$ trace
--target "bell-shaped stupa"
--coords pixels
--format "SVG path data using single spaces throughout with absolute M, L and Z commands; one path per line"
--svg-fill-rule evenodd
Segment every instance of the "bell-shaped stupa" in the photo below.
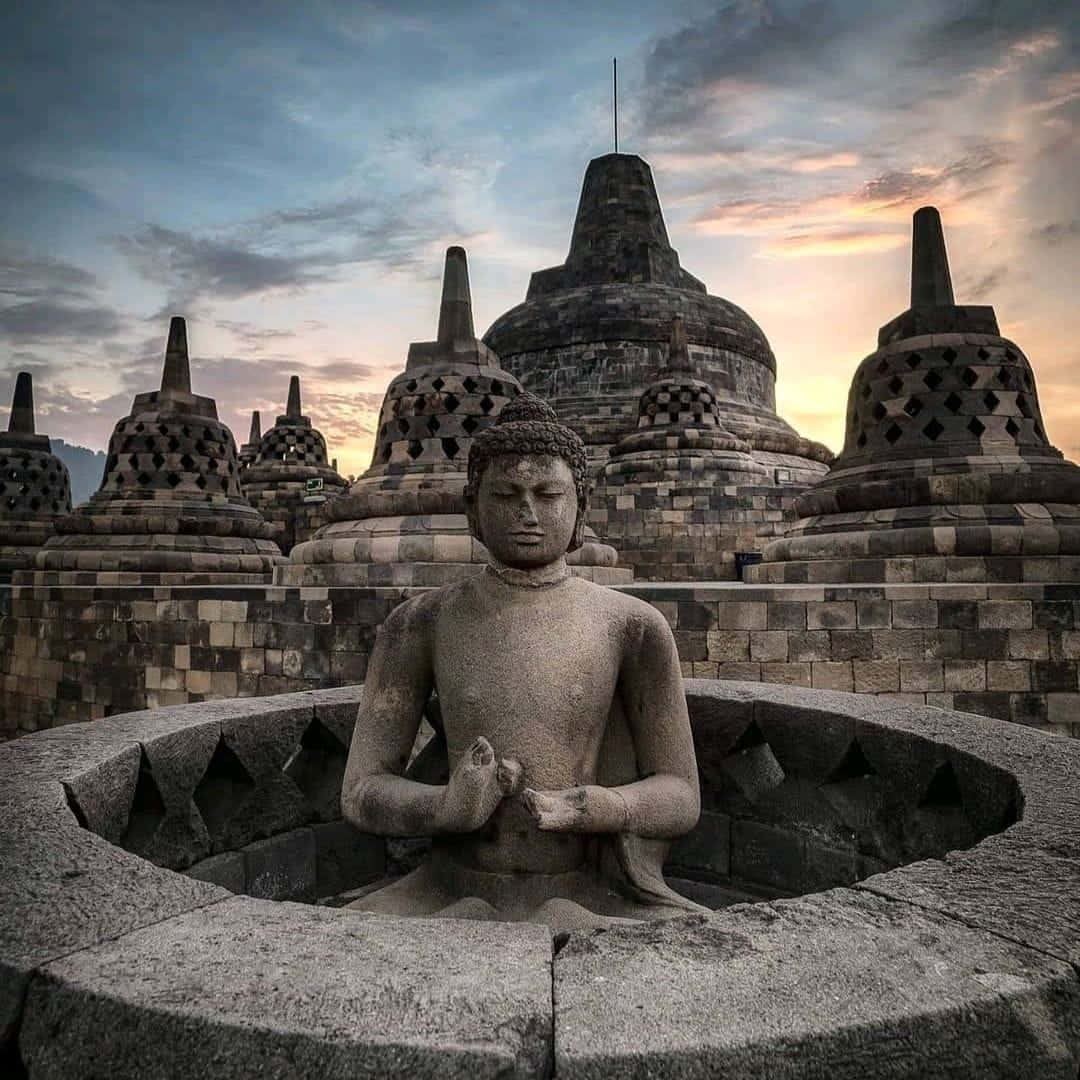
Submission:
M 730 432 L 748 443 L 751 455 L 768 471 L 773 485 L 792 496 L 823 475 L 832 456 L 825 447 L 802 438 L 775 412 L 776 361 L 765 335 L 747 313 L 728 300 L 708 294 L 705 285 L 681 266 L 677 252 L 671 247 L 649 165 L 636 155 L 612 153 L 595 159 L 587 167 L 566 263 L 532 274 L 525 302 L 498 317 L 483 338 L 526 389 L 553 404 L 562 420 L 585 440 L 594 463 L 601 465 L 614 445 L 637 426 L 640 395 L 660 378 L 674 317 L 683 319 L 693 375 L 716 390 L 718 415 Z
M 849 394 L 844 448 L 826 477 L 797 501 L 801 521 L 766 549 L 764 564 L 747 569 L 747 579 L 759 582 L 1019 582 L 1076 581 L 1080 575 L 1080 470 L 1050 443 L 1042 420 L 1033 372 L 1020 347 L 1000 334 L 993 307 L 955 305 L 938 210 L 927 206 L 914 214 L 911 307 L 880 329 L 877 349 L 859 364 Z
M 770 471 L 750 454 L 750 444 L 726 429 L 713 385 L 693 373 L 682 318 L 674 317 L 670 343 L 657 379 L 641 395 L 637 428 L 617 443 L 601 473 L 591 503 L 591 521 L 619 550 L 622 561 L 633 566 L 637 580 L 730 580 L 736 578 L 736 554 L 760 550 L 763 536 L 776 532 L 783 513 L 768 503 L 775 491 Z
M 269 527 L 241 494 L 236 446 L 230 430 L 218 420 L 215 400 L 191 392 L 185 320 L 175 316 L 171 322 L 160 389 L 136 395 L 130 414 L 118 422 L 111 437 L 101 487 L 88 501 L 57 522 L 56 533 L 36 556 L 32 584 L 251 584 L 267 582 L 281 555 Z
M 390 382 L 379 417 L 372 464 L 347 493 L 329 505 L 330 522 L 310 541 L 297 545 L 275 578 L 280 585 L 439 586 L 480 570 L 487 560 L 486 549 L 470 535 L 464 504 L 467 458 L 473 437 L 492 424 L 504 405 L 521 392 L 519 381 L 500 367 L 498 357 L 475 336 L 465 249 L 453 246 L 447 250 L 436 341 L 410 344 L 405 370 Z M 606 583 L 630 581 L 632 573 L 616 567 L 617 553 L 590 533 L 583 546 L 567 558 L 575 573 Z
M 325 438 L 302 412 L 299 376 L 290 377 L 286 411 L 260 439 L 255 460 L 242 471 L 241 480 L 244 493 L 254 507 L 279 530 L 275 536 L 286 555 L 296 543 L 309 539 L 327 521 L 326 510 L 329 500 L 345 491 L 348 484 L 329 463 Z M 256 431 L 255 413 L 252 422 L 252 440 Z
M 12 572 L 30 565 L 36 553 L 53 533 L 56 519 L 71 511 L 70 479 L 67 467 L 52 451 L 48 437 L 35 433 L 32 375 L 21 371 L 17 376 L 7 432 L 0 433 L 0 583 L 9 580 Z

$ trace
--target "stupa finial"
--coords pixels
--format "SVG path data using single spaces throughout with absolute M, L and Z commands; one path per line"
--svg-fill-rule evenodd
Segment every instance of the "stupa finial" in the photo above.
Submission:
M 289 418 L 300 418 L 302 414 L 299 376 L 293 375 L 290 379 L 286 411 L 285 415 Z
M 955 305 L 940 215 L 935 207 L 927 206 L 916 210 L 913 219 L 912 270 L 911 281 L 911 308 L 948 306 Z
M 253 410 L 251 420 L 249 438 L 248 442 L 251 444 L 257 444 L 261 438 L 261 418 L 259 410 Z
M 8 432 L 29 435 L 33 435 L 35 431 L 32 377 L 30 372 L 18 372 L 15 386 L 9 422 Z
M 462 246 L 452 246 L 447 249 L 446 253 L 437 339 L 438 343 L 448 343 L 458 340 L 473 340 L 475 336 L 472 312 L 466 252 Z
M 684 321 L 681 315 L 675 315 L 672 322 L 670 342 L 666 365 L 666 370 L 674 372 L 691 372 L 692 368 L 688 346 L 687 335 Z
M 189 359 L 185 318 L 174 315 L 171 319 L 161 384 L 162 392 L 173 391 L 190 395 L 191 389 Z

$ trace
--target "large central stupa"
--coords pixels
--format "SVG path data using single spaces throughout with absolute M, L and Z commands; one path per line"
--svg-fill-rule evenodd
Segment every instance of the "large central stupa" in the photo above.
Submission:
M 752 456 L 766 468 L 773 484 L 802 487 L 823 476 L 831 455 L 825 447 L 802 438 L 775 412 L 776 361 L 764 333 L 747 313 L 729 301 L 709 294 L 704 284 L 682 267 L 668 236 L 649 165 L 637 155 L 610 154 L 591 160 L 586 172 L 566 263 L 533 273 L 525 301 L 496 320 L 483 338 L 526 389 L 551 402 L 562 420 L 580 433 L 598 465 L 619 440 L 637 427 L 641 394 L 658 379 L 666 359 L 673 320 L 678 316 L 684 325 L 693 374 L 715 388 L 720 422 L 736 437 L 749 443 Z

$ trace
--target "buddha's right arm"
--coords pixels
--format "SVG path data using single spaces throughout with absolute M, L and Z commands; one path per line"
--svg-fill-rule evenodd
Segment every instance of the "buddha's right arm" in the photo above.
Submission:
M 419 836 L 440 832 L 440 812 L 445 788 L 410 781 L 403 776 L 433 681 L 430 635 L 435 616 L 429 593 L 398 606 L 379 629 L 367 672 L 344 777 L 341 804 L 344 818 L 363 831 L 384 835 Z

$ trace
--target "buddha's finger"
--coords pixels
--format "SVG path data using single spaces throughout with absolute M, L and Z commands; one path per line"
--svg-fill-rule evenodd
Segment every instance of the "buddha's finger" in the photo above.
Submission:
M 481 736 L 476 739 L 471 748 L 471 760 L 473 765 L 478 766 L 490 766 L 494 761 L 494 751 L 487 739 Z
M 499 786 L 504 795 L 513 795 L 520 789 L 523 778 L 523 768 L 519 762 L 511 758 L 504 758 L 499 761 L 497 769 L 497 778 Z

